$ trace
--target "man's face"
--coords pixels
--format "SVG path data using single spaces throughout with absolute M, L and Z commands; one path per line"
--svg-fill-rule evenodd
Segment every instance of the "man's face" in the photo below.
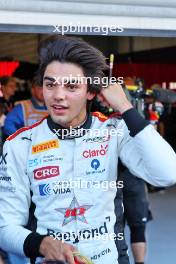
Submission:
M 9 98 L 15 94 L 16 88 L 16 82 L 14 81 L 10 81 L 4 86 L 2 86 L 2 90 L 5 97 L 8 98 Z
M 74 84 L 70 81 L 79 76 L 79 79 L 84 76 L 82 68 L 72 63 L 61 63 L 57 61 L 52 61 L 46 68 L 44 74 L 43 87 L 43 91 L 44 99 L 50 115 L 53 121 L 65 127 L 71 127 L 69 126 L 75 127 L 82 123 L 86 116 L 86 110 L 87 100 L 93 99 L 94 95 L 87 92 L 87 84 L 82 82 L 78 82 Z
M 32 89 L 32 97 L 33 97 L 38 101 L 42 103 L 44 103 L 43 91 L 42 87 L 38 86 L 33 86 Z

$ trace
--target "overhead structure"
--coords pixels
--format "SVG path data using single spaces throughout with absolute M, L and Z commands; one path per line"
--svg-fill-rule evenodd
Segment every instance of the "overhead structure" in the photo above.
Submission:
M 108 35 L 121 36 L 161 36 L 169 37 L 176 36 L 176 0 L 170 0 L 165 1 L 161 0 L 81 0 L 83 1 L 75 0 L 76 1 L 62 0 L 52 1 L 46 0 L 23 0 L 19 1 L 13 0 L 0 0 L 0 32 L 39 33 L 56 33 L 61 34 L 61 28 L 69 31 L 66 34 L 97 35 L 101 35 L 104 28 L 104 36 L 105 34 L 105 28 L 109 30 Z M 102 32 L 97 29 L 101 27 Z M 119 28 L 123 28 L 123 30 L 118 30 Z

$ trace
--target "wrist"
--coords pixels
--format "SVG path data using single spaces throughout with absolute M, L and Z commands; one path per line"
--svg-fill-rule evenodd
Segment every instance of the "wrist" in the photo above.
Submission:
M 41 256 L 40 249 L 39 251 L 40 247 L 40 246 L 43 240 L 46 236 L 47 235 L 41 235 L 37 233 L 33 232 L 29 234 L 26 238 L 24 242 L 24 243 L 23 247 L 25 255 L 30 258 L 35 258 L 39 256 Z
M 130 136 L 134 137 L 136 135 L 141 131 L 147 126 L 149 125 L 149 122 L 144 119 L 137 111 L 135 108 L 133 108 L 126 111 L 122 114 L 122 118 L 123 118 L 127 126 L 130 133 Z
M 129 109 L 133 108 L 133 105 L 128 101 L 127 101 L 123 103 L 119 106 L 117 106 L 116 110 L 117 110 L 122 114 L 129 110 Z
M 39 249 L 39 253 L 44 256 L 45 254 L 43 253 L 45 253 L 48 246 L 48 244 L 51 238 L 50 236 L 47 236 L 43 238 L 40 244 Z

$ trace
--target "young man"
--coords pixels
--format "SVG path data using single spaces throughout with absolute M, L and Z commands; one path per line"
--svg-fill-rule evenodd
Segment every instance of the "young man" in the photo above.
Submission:
M 1 172 L 3 176 L 0 191 L 1 208 L 0 215 L 0 247 L 7 251 L 34 259 L 39 257 L 52 260 L 63 260 L 70 264 L 74 264 L 74 251 L 79 251 L 97 264 L 118 263 L 118 252 L 116 246 L 116 241 L 122 239 L 121 234 L 114 234 L 115 219 L 114 202 L 116 195 L 116 185 L 118 156 L 134 174 L 155 185 L 173 185 L 176 181 L 175 173 L 176 169 L 176 155 L 172 149 L 146 121 L 142 119 L 127 99 L 120 85 L 115 84 L 103 89 L 101 81 L 107 68 L 104 56 L 96 49 L 79 39 L 63 37 L 65 38 L 53 38 L 45 42 L 40 48 L 40 59 L 39 76 L 43 89 L 45 102 L 49 112 L 49 117 L 31 127 L 19 130 L 6 141 L 1 160 Z M 113 118 L 108 119 L 100 113 L 88 113 L 88 104 L 97 94 L 104 104 L 120 111 L 124 120 L 120 120 Z M 31 191 L 32 193 L 32 200 L 36 207 L 35 216 L 37 220 L 35 230 L 31 231 L 24 227 L 28 221 L 28 213 L 31 201 Z M 89 77 L 94 80 L 97 76 L 101 82 L 91 83 L 89 78 L 87 83 L 79 81 Z M 104 183 L 108 184 L 106 189 Z M 84 184 L 79 183 L 84 180 Z

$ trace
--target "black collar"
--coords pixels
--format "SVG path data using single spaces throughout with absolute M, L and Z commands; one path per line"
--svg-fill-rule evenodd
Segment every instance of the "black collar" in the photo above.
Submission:
M 85 135 L 88 129 L 90 129 L 92 122 L 92 115 L 89 113 L 85 122 L 79 128 L 79 126 L 75 128 L 65 128 L 58 124 L 53 121 L 49 115 L 47 118 L 47 123 L 51 131 L 58 136 L 59 139 L 72 139 L 81 137 Z

